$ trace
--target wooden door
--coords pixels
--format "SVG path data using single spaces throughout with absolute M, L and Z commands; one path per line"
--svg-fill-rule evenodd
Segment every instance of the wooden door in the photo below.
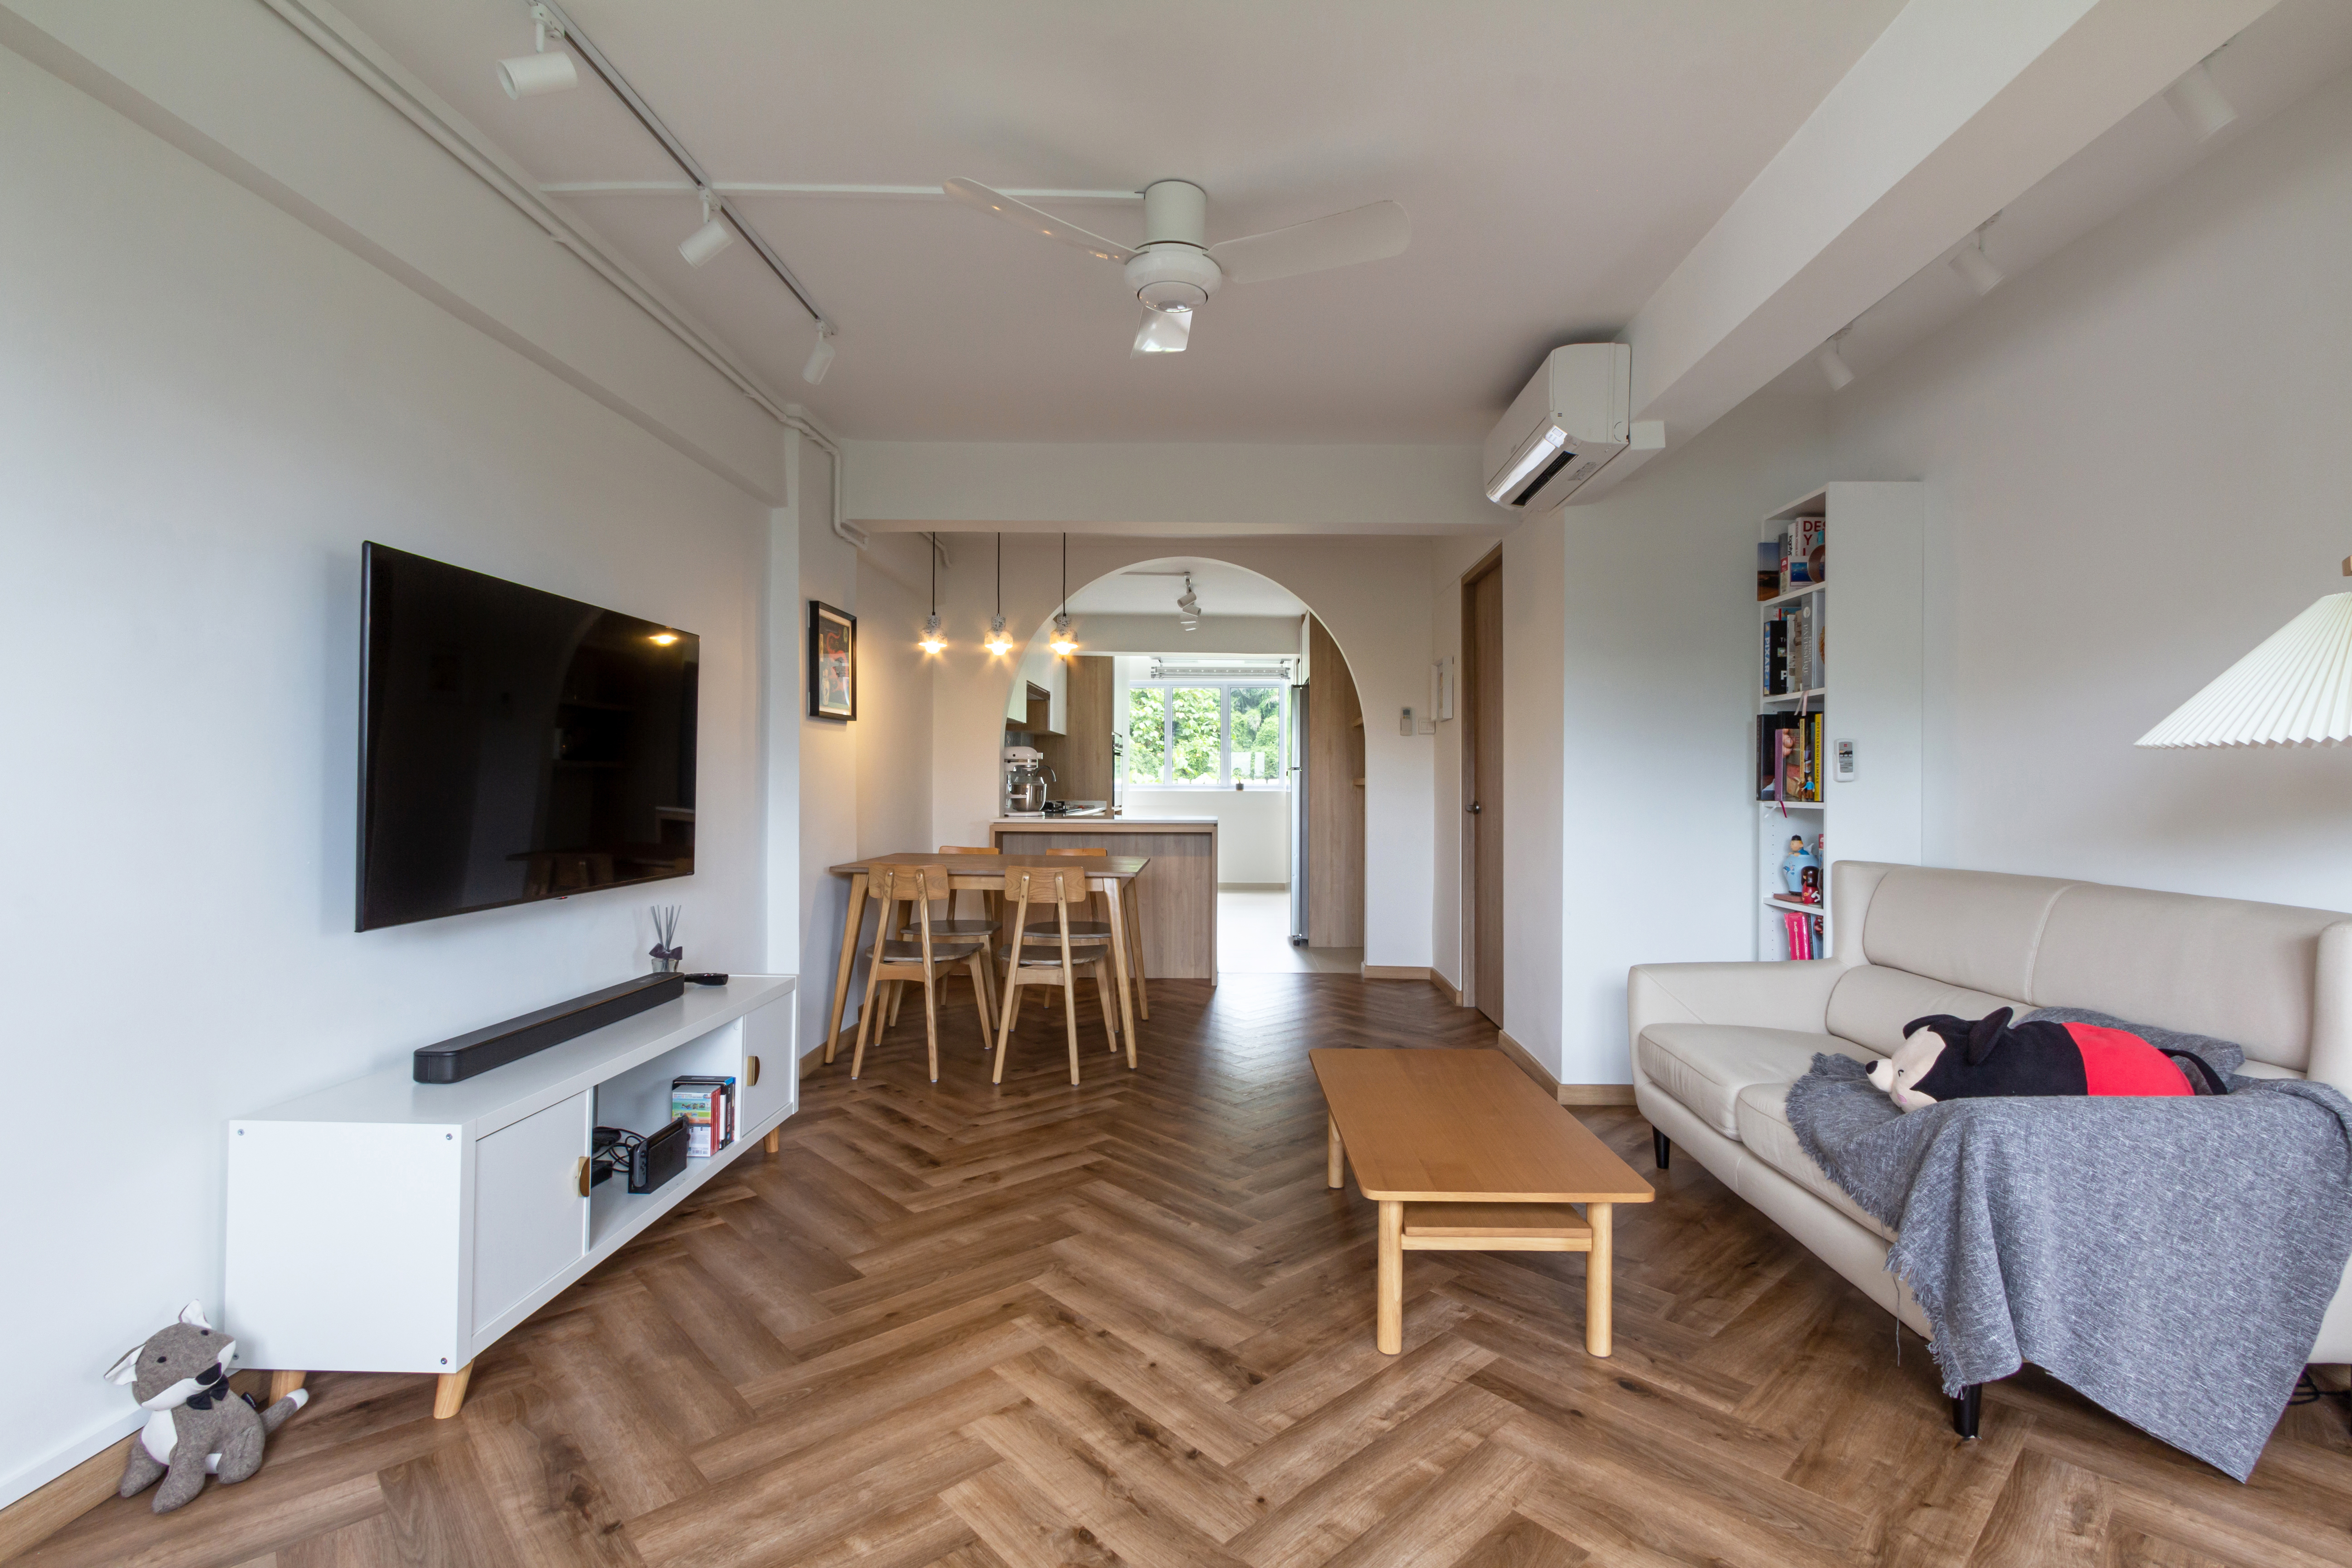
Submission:
M 1499 1028 L 1503 1024 L 1504 969 L 1503 914 L 1504 839 L 1503 716 L 1504 679 L 1502 579 L 1499 556 L 1484 564 L 1464 592 L 1464 698 L 1469 722 L 1465 749 L 1465 804 L 1470 825 L 1467 859 L 1473 885 L 1467 900 L 1473 1004 Z
M 1309 618 L 1308 785 L 1308 945 L 1317 948 L 1360 948 L 1364 944 L 1365 782 L 1364 721 L 1355 684 L 1344 657 L 1319 619 Z

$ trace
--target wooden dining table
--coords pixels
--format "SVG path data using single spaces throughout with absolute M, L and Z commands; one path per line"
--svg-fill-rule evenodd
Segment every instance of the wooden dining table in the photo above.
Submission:
M 906 851 L 869 857 L 828 868 L 831 874 L 848 878 L 850 883 L 824 1058 L 830 1065 L 838 1045 L 873 870 L 883 866 L 946 866 L 953 891 L 1002 892 L 1007 872 L 1023 868 L 1085 872 L 1088 892 L 1104 894 L 1111 933 L 1110 944 L 1122 1031 L 1131 1066 L 1135 1058 L 1133 1035 L 1135 1011 L 1130 967 L 1132 935 L 1126 914 L 1133 884 L 1150 864 L 1150 857 L 1066 857 L 943 854 L 937 852 Z

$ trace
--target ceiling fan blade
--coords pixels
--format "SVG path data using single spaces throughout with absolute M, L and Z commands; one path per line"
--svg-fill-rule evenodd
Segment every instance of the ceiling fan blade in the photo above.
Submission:
M 1181 353 L 1187 349 L 1192 312 L 1189 310 L 1156 310 L 1146 307 L 1130 353 L 1131 358 L 1154 354 Z
M 1266 280 L 1394 257 L 1408 247 L 1412 224 L 1403 207 L 1393 201 L 1384 201 L 1260 234 L 1222 242 L 1206 249 L 1230 280 L 1240 283 Z
M 944 195 L 964 205 L 1007 218 L 1032 233 L 1084 250 L 1106 261 L 1126 262 L 1135 252 L 971 180 L 956 177 L 942 184 Z

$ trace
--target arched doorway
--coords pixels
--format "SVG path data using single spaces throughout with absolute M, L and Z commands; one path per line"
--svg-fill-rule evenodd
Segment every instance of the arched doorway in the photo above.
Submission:
M 1072 587 L 1068 602 L 1076 649 L 1065 658 L 1052 654 L 1053 620 L 1043 621 L 1006 683 L 1007 742 L 1034 749 L 1060 799 L 1078 805 L 1101 799 L 1128 824 L 1215 821 L 1214 905 L 1217 972 L 1360 971 L 1363 949 L 1366 777 L 1361 706 L 1343 650 L 1307 603 L 1275 579 L 1219 556 L 1190 554 L 1131 561 Z

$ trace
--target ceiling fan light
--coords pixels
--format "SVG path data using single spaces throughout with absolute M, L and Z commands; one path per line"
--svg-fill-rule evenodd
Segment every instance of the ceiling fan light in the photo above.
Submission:
M 1150 354 L 1183 353 L 1188 346 L 1192 312 L 1188 310 L 1147 310 L 1135 339 L 1130 358 Z

